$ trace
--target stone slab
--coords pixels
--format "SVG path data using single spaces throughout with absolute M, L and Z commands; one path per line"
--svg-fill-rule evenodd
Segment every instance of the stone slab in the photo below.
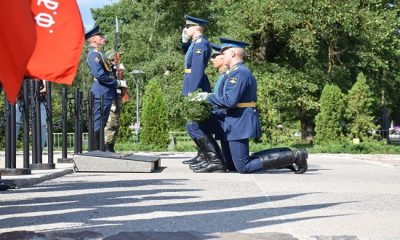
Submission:
M 118 154 L 109 152 L 94 151 L 81 154 L 74 155 L 75 170 L 79 172 L 102 172 L 139 173 L 148 173 L 153 172 L 160 167 L 160 161 L 161 161 L 159 157 L 150 156 L 138 155 L 131 153 Z

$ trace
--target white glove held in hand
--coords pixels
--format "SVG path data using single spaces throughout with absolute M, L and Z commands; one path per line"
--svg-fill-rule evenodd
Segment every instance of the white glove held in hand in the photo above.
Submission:
M 189 94 L 190 100 L 191 101 L 203 101 L 207 100 L 208 96 L 212 93 L 203 92 L 199 92 L 201 93 L 193 94 Z
M 125 80 L 117 80 L 118 82 L 118 87 L 122 88 L 121 87 L 127 88 L 127 84 Z
M 185 43 L 189 42 L 190 38 L 188 34 L 187 35 L 187 30 L 184 28 L 182 32 L 182 42 Z

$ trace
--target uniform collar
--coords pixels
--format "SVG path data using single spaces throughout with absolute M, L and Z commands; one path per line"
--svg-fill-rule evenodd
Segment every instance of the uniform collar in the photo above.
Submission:
M 90 49 L 98 51 L 101 51 L 101 49 L 97 47 L 91 46 L 89 46 Z
M 238 69 L 236 68 L 240 67 L 238 66 L 244 63 L 242 61 L 237 63 L 228 70 L 229 72 L 233 72 L 234 71 Z
M 194 42 L 203 37 L 203 35 L 200 35 L 192 39 L 193 43 Z

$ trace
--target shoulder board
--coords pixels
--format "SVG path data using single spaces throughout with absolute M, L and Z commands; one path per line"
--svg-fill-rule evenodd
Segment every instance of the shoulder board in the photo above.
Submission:
M 90 56 L 95 53 L 100 54 L 98 51 L 90 51 L 88 54 L 88 59 L 89 57 Z
M 196 40 L 195 43 L 201 43 L 202 42 L 202 38 L 200 38 Z

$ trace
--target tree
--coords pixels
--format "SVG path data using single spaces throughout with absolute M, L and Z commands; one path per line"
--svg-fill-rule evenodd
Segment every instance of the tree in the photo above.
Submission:
M 168 143 L 168 128 L 167 109 L 165 101 L 160 87 L 157 81 L 153 78 L 146 87 L 145 92 L 143 103 L 143 108 L 141 122 L 142 127 L 140 137 L 141 143 L 147 145 L 151 145 L 161 147 L 167 147 Z
M 316 143 L 324 143 L 329 142 L 340 141 L 344 136 L 344 128 L 345 106 L 344 95 L 338 86 L 330 84 L 324 86 L 321 96 L 320 103 L 320 112 L 317 114 L 315 122 L 316 127 L 315 128 L 316 134 L 314 139 Z
M 375 118 L 373 114 L 374 110 L 374 105 L 376 102 L 370 89 L 367 83 L 365 75 L 361 73 L 357 76 L 357 81 L 348 93 L 347 97 L 348 105 L 347 109 L 346 114 L 349 124 L 349 133 L 351 138 L 360 138 L 360 140 L 365 140 L 372 136 L 371 135 L 372 130 L 377 129 L 377 127 L 374 123 Z
M 303 1 L 293 0 L 282 1 L 266 0 L 206 0 L 202 2 L 208 8 L 199 8 L 196 0 L 162 0 L 150 1 L 122 0 L 117 3 L 101 9 L 92 10 L 95 18 L 109 38 L 109 42 L 113 41 L 113 22 L 116 15 L 125 22 L 120 27 L 120 48 L 124 53 L 124 63 L 127 69 L 140 69 L 145 71 L 148 79 L 158 78 L 168 104 L 167 108 L 170 127 L 183 128 L 184 124 L 179 108 L 179 94 L 181 89 L 183 64 L 183 56 L 180 50 L 180 34 L 184 20 L 184 15 L 188 14 L 209 20 L 206 30 L 207 38 L 212 42 L 217 42 L 220 35 L 249 42 L 250 46 L 247 50 L 246 63 L 256 75 L 259 84 L 268 98 L 269 108 L 277 110 L 282 118 L 301 122 L 302 133 L 312 129 L 323 87 L 327 84 L 335 84 L 343 91 L 348 91 L 356 80 L 358 72 L 363 71 L 368 79 L 373 93 L 378 96 L 383 90 L 386 94 L 389 108 L 397 109 L 400 96 L 397 92 L 400 85 L 400 60 L 400 39 L 397 34 L 398 26 L 398 4 L 388 8 L 388 1 L 377 0 L 353 1 L 307 0 Z M 400 111 L 393 111 L 394 117 L 400 118 Z M 209 75 L 212 83 L 216 78 Z M 260 109 L 264 103 L 259 101 Z M 211 68 L 207 73 L 214 72 Z

